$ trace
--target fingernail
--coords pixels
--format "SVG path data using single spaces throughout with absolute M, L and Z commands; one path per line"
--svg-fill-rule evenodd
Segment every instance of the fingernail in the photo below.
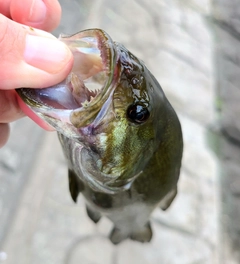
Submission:
M 39 23 L 43 21 L 45 19 L 47 10 L 45 5 L 42 0 L 33 0 L 30 9 L 28 18 L 28 22 L 35 23 Z
M 45 71 L 49 73 L 54 74 L 60 72 L 66 65 L 70 60 L 72 56 L 71 52 L 64 43 L 56 39 L 47 38 L 33 35 L 26 35 L 26 44 L 24 54 L 24 58 L 25 62 L 35 67 Z

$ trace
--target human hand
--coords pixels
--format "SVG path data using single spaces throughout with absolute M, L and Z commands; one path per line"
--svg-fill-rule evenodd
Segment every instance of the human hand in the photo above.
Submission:
M 54 29 L 59 23 L 61 15 L 61 8 L 57 0 L 26 0 L 22 1 L 16 0 L 0 0 L 0 94 L 0 147 L 6 143 L 9 135 L 9 123 L 24 116 L 23 111 L 42 127 L 48 129 L 48 127 L 20 101 L 14 89 L 22 87 L 37 88 L 50 86 L 63 80 L 70 71 L 73 63 L 72 55 L 69 49 L 52 35 L 42 30 L 50 31 Z

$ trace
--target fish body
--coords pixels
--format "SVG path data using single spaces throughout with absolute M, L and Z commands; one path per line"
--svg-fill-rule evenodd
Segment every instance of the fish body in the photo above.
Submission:
M 83 31 L 73 36 L 61 38 L 72 50 L 75 62 L 72 72 L 64 82 L 56 86 L 44 89 L 31 90 L 26 88 L 18 90 L 19 95 L 37 114 L 56 129 L 68 164 L 69 187 L 72 198 L 75 202 L 80 192 L 85 198 L 88 216 L 96 223 L 104 216 L 110 219 L 114 226 L 109 238 L 115 245 L 127 238 L 143 242 L 151 241 L 152 233 L 149 219 L 153 210 L 159 206 L 164 210 L 168 208 L 177 193 L 177 184 L 179 177 L 183 146 L 181 127 L 177 116 L 157 81 L 147 68 L 144 63 L 131 53 L 122 45 L 113 41 L 104 31 L 97 29 Z

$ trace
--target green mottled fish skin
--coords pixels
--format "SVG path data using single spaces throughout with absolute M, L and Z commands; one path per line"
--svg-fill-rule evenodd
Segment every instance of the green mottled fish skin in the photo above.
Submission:
M 109 239 L 116 244 L 127 238 L 143 242 L 151 241 L 152 232 L 149 220 L 151 212 L 158 206 L 165 210 L 170 205 L 176 194 L 181 164 L 183 145 L 181 127 L 177 116 L 158 83 L 142 62 L 120 45 L 116 43 L 119 55 L 117 63 L 119 77 L 116 84 L 111 104 L 111 108 L 103 118 L 99 125 L 88 130 L 88 137 L 86 136 L 86 142 L 78 142 L 59 134 L 59 138 L 69 165 L 69 185 L 72 198 L 76 202 L 79 192 L 83 194 L 86 200 L 88 216 L 96 223 L 103 215 L 113 221 L 114 226 Z M 120 173 L 119 183 L 113 183 L 113 187 L 117 187 L 135 175 L 139 174 L 128 189 L 124 189 L 110 193 L 103 190 L 96 190 L 86 179 L 83 170 L 89 160 L 93 163 L 99 158 L 102 163 L 102 171 L 114 174 Z M 150 116 L 145 122 L 137 124 L 128 119 L 127 110 L 130 105 L 139 102 L 144 103 L 149 110 Z M 96 172 L 92 171 L 93 177 Z M 86 155 L 89 159 L 85 160 Z

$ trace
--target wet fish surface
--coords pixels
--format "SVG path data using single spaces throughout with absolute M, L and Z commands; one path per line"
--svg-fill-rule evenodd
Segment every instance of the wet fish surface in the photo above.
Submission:
M 179 177 L 183 147 L 182 133 L 179 120 L 158 82 L 142 61 L 135 56 L 122 45 L 113 41 L 107 33 L 99 29 L 88 29 L 71 36 L 60 36 L 60 40 L 64 42 L 71 50 L 74 57 L 74 66 L 68 77 L 62 82 L 54 86 L 43 89 L 35 89 L 23 88 L 16 90 L 25 103 L 40 117 L 56 129 L 68 164 L 69 187 L 72 198 L 76 203 L 79 192 L 85 197 L 87 214 L 96 224 L 103 216 L 110 219 L 114 225 L 109 237 L 113 244 L 117 244 L 128 238 L 146 243 L 152 239 L 152 231 L 150 221 L 150 215 L 157 206 L 166 211 L 177 194 L 177 184 Z

